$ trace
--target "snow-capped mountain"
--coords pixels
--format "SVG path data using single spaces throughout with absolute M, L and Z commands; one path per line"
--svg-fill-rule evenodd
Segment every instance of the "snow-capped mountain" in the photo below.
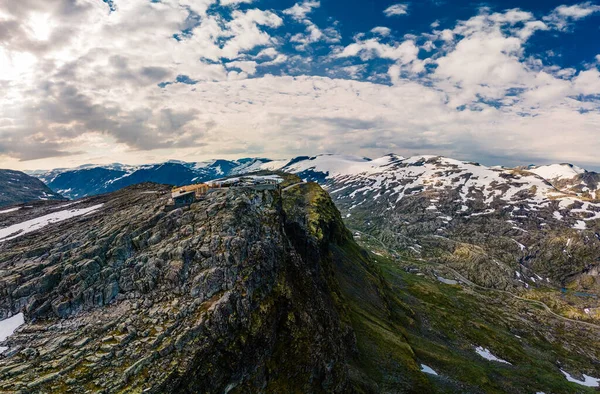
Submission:
M 598 200 L 600 199 L 600 175 L 594 172 L 590 172 L 568 163 L 534 167 L 529 167 L 527 170 L 536 174 L 547 180 L 558 189 L 563 191 L 577 194 L 587 198 Z
M 149 182 L 177 185 L 182 185 L 210 180 L 225 176 L 254 171 L 270 160 L 264 159 L 241 159 L 236 161 L 220 160 L 214 160 L 203 162 L 186 162 L 173 160 L 163 163 L 135 166 L 122 165 L 117 163 L 103 166 L 86 165 L 70 169 L 58 169 L 47 171 L 31 171 L 31 175 L 37 177 L 58 193 L 73 199 L 115 191 L 134 184 Z
M 353 206 L 358 206 L 364 200 L 386 198 L 391 208 L 405 197 L 427 192 L 435 203 L 438 193 L 452 191 L 459 193 L 455 201 L 458 214 L 483 214 L 496 205 L 520 206 L 524 211 L 534 211 L 558 204 L 558 211 L 581 201 L 588 213 L 580 212 L 577 218 L 586 221 L 598 219 L 595 186 L 585 186 L 584 181 L 598 175 L 571 165 L 556 165 L 516 169 L 492 167 L 436 156 L 418 156 L 406 158 L 391 154 L 374 160 L 358 157 L 325 155 L 293 161 L 282 167 L 283 171 L 294 173 L 306 179 L 315 179 L 330 187 L 330 193 L 338 200 L 348 199 Z
M 540 281 L 566 284 L 600 264 L 600 205 L 594 181 L 599 175 L 567 165 L 509 169 L 485 166 L 442 157 L 430 156 L 403 157 L 389 155 L 373 160 L 358 157 L 322 156 L 298 160 L 283 167 L 285 171 L 294 172 L 306 179 L 314 179 L 325 185 L 350 228 L 373 237 L 398 250 L 411 250 L 415 256 L 435 257 L 454 267 L 472 280 L 484 285 L 505 288 L 518 284 L 528 286 Z M 592 287 L 600 285 L 593 276 Z
M 64 199 L 64 197 L 53 191 L 45 185 L 40 180 L 19 171 L 7 170 L 0 170 L 0 207 L 9 205 L 25 203 L 33 201 L 56 200 Z

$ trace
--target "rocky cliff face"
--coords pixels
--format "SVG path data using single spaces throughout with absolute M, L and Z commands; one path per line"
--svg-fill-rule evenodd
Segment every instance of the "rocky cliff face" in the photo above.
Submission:
M 346 239 L 348 235 L 335 221 L 335 210 L 306 225 L 303 207 L 288 215 L 279 193 L 236 189 L 216 191 L 192 206 L 164 213 L 168 188 L 146 184 L 81 202 L 76 209 L 94 208 L 89 214 L 73 217 L 0 243 L 0 315 L 6 317 L 23 310 L 27 324 L 9 339 L 4 357 L 0 359 L 0 391 L 69 392 L 200 392 L 348 392 L 350 386 L 346 361 L 353 348 L 353 333 L 340 316 L 330 258 L 329 243 Z M 4 225 L 24 220 L 16 212 L 9 215 Z M 43 212 L 28 212 L 28 218 L 48 213 L 45 207 Z
M 54 192 L 41 181 L 22 172 L 11 170 L 0 170 L 0 207 L 7 206 L 35 201 L 55 200 L 65 199 L 59 194 Z

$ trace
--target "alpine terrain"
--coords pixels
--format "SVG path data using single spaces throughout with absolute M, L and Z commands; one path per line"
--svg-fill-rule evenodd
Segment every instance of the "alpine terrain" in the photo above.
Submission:
M 569 312 L 597 299 L 580 297 L 582 287 L 594 292 L 595 275 L 581 267 L 595 264 L 594 220 L 580 215 L 586 229 L 570 216 L 594 206 L 591 198 L 560 191 L 535 174 L 519 170 L 497 170 L 441 158 L 403 159 L 391 156 L 375 161 L 326 156 L 295 161 L 285 168 L 301 176 L 263 170 L 253 175 L 267 174 L 281 183 L 274 191 L 242 186 L 218 187 L 190 205 L 170 206 L 171 187 L 146 182 L 110 193 L 69 202 L 50 202 L 0 214 L 0 391 L 36 393 L 135 392 L 172 393 L 222 392 L 439 393 L 554 393 L 591 392 L 598 385 L 599 329 L 593 313 L 580 316 Z M 571 236 L 568 252 L 581 260 L 565 258 L 553 265 L 539 255 L 554 252 L 547 244 L 536 245 L 539 254 L 525 258 L 542 234 Z M 540 221 L 551 206 L 563 216 L 562 234 L 512 215 L 507 207 L 527 211 Z M 482 232 L 509 221 L 509 230 L 491 240 Z M 559 207 L 566 198 L 587 203 L 586 208 Z M 539 189 L 524 188 L 521 181 L 535 182 Z M 316 183 L 301 178 L 317 177 L 330 193 Z M 498 187 L 502 193 L 487 190 Z

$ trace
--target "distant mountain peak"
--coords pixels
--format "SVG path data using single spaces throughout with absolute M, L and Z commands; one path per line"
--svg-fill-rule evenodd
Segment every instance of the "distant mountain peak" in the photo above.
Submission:
M 0 170 L 0 207 L 5 206 L 30 202 L 34 201 L 57 200 L 65 199 L 63 196 L 53 191 L 38 179 L 19 171 L 9 170 Z

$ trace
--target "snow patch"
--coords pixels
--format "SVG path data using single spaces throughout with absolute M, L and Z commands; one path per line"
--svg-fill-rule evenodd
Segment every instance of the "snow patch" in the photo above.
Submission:
M 430 367 L 424 364 L 421 364 L 421 372 L 425 372 L 424 373 L 433 375 L 437 376 L 439 374 Z
M 17 328 L 24 324 L 24 317 L 23 312 L 15 315 L 10 318 L 0 321 L 0 343 L 4 341 L 15 332 Z M 0 353 L 2 353 L 9 348 L 0 346 Z
M 550 181 L 553 180 L 571 179 L 576 176 L 585 172 L 582 168 L 572 165 L 568 164 L 554 164 L 550 165 L 542 166 L 528 170 L 531 172 L 542 177 L 543 178 Z
M 571 382 L 584 386 L 589 387 L 600 387 L 600 379 L 598 378 L 594 378 L 584 374 L 583 375 L 584 380 L 583 381 L 572 377 L 569 373 L 561 369 L 561 371 L 565 376 L 568 381 Z
M 13 212 L 20 210 L 20 207 L 15 207 L 17 208 L 12 208 L 0 211 L 0 214 L 3 214 Z
M 91 207 L 80 209 L 65 210 L 52 213 L 4 228 L 0 229 L 0 243 L 9 240 L 13 239 L 42 228 L 50 224 L 60 222 L 71 218 L 89 214 L 101 208 L 105 204 L 99 204 Z
M 490 361 L 494 361 L 507 364 L 512 365 L 512 364 L 505 360 L 499 358 L 494 355 L 486 348 L 480 346 L 475 349 L 475 350 L 480 356 Z

